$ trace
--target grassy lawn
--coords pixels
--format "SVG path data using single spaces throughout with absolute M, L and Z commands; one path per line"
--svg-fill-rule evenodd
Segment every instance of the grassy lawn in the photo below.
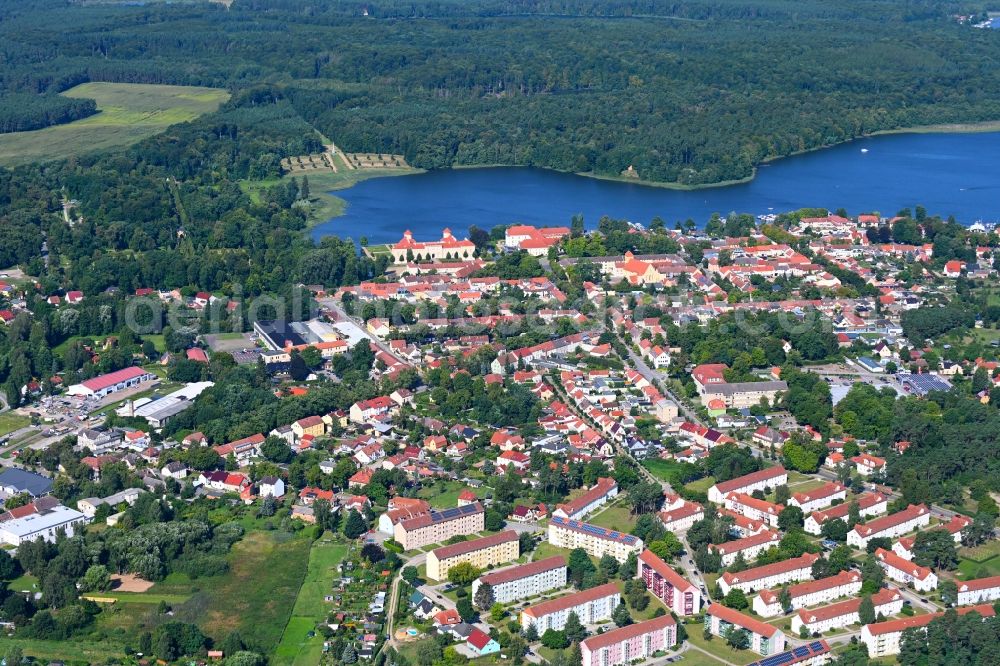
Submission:
M 62 93 L 66 97 L 95 99 L 99 113 L 74 122 L 33 131 L 12 133 L 0 136 L 0 164 L 7 166 L 58 159 L 109 149 L 127 146 L 160 132 L 171 125 L 190 121 L 203 114 L 213 112 L 229 98 L 229 93 L 221 89 L 186 86 L 94 82 L 79 85 Z
M 632 515 L 628 507 L 619 505 L 620 506 L 612 506 L 586 519 L 586 522 L 599 526 L 620 531 L 629 532 L 635 525 L 637 521 L 637 516 Z
M 25 574 L 11 581 L 7 585 L 7 589 L 17 592 L 30 591 L 35 590 L 38 582 L 37 578 L 29 574 Z
M 30 417 L 8 411 L 0 414 L 0 436 L 2 436 L 19 429 L 28 426 L 31 422 Z
M 323 598 L 330 592 L 333 579 L 338 575 L 336 568 L 347 553 L 348 545 L 331 542 L 324 538 L 311 547 L 307 573 L 297 596 L 292 612 L 292 616 L 285 627 L 279 644 L 275 652 L 273 663 L 277 665 L 294 664 L 310 665 L 318 663 L 322 653 L 323 637 L 317 634 L 310 638 L 307 633 L 315 630 L 316 625 L 326 617 L 328 607 Z
M 8 649 L 14 646 L 20 647 L 25 655 L 34 657 L 40 660 L 52 660 L 71 661 L 87 663 L 102 663 L 112 659 L 120 659 L 124 653 L 124 646 L 118 642 L 108 639 L 92 642 L 78 639 L 68 640 L 49 640 L 18 638 L 10 638 L 3 636 L 0 640 L 0 651 L 6 653 Z
M 689 643 L 701 648 L 707 652 L 725 661 L 736 664 L 748 664 L 760 658 L 757 654 L 747 650 L 734 650 L 727 646 L 723 638 L 716 636 L 710 641 L 704 640 L 702 628 L 698 625 L 687 625 Z
M 960 561 L 958 567 L 958 571 L 961 580 L 966 580 L 979 577 L 981 573 L 987 576 L 993 576 L 1000 575 L 1000 541 L 992 540 L 975 548 L 963 548 L 959 549 Z
M 546 541 L 538 544 L 533 552 L 533 562 L 557 555 L 560 555 L 568 558 L 569 554 L 571 551 L 568 549 L 557 547 Z
M 708 655 L 689 649 L 682 656 L 682 662 L 684 666 L 721 666 L 722 662 Z
M 172 606 L 183 604 L 191 597 L 187 594 L 156 593 L 150 592 L 141 593 L 137 592 L 116 592 L 112 591 L 108 592 L 95 593 L 87 596 L 91 596 L 101 598 L 112 598 L 128 604 L 158 604 L 162 601 Z
M 691 491 L 696 492 L 707 493 L 708 489 L 715 484 L 715 478 L 710 476 L 687 483 L 684 487 Z
M 447 481 L 447 482 L 424 486 L 418 493 L 419 498 L 427 500 L 433 508 L 440 509 L 457 507 L 458 497 L 460 493 L 468 488 L 459 481 Z
M 149 334 L 141 336 L 143 341 L 148 340 L 152 342 L 156 351 L 162 353 L 166 351 L 164 336 L 161 334 Z

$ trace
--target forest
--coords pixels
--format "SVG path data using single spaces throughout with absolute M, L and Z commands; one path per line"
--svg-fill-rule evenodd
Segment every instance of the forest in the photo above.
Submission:
M 349 151 L 401 153 L 414 167 L 433 168 L 457 165 L 520 164 L 615 176 L 632 164 L 643 179 L 697 185 L 750 177 L 760 162 L 882 130 L 928 124 L 985 121 L 1000 118 L 1000 73 L 992 64 L 1000 51 L 1000 35 L 955 24 L 949 17 L 967 6 L 929 0 L 858 2 L 713 0 L 681 3 L 650 0 L 484 0 L 352 1 L 319 5 L 301 0 L 237 0 L 227 9 L 217 4 L 108 4 L 31 0 L 0 4 L 0 33 L 6 45 L 0 83 L 0 127 L 32 127 L 67 121 L 87 108 L 55 101 L 58 93 L 84 81 L 197 84 L 280 98 L 285 104 L 267 106 L 268 112 L 293 115 Z M 25 94 L 39 98 L 36 104 L 19 103 Z

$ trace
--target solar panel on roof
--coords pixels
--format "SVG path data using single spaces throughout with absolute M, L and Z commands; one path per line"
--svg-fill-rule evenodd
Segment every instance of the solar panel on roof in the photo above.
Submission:
M 824 650 L 824 646 L 822 642 L 816 641 L 809 645 L 810 649 L 814 651 L 820 651 Z

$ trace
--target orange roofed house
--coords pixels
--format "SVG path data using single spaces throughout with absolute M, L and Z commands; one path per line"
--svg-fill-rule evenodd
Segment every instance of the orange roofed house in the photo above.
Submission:
M 402 239 L 391 247 L 394 263 L 405 263 L 409 261 L 425 262 L 456 259 L 472 259 L 475 251 L 475 245 L 467 239 L 459 240 L 455 238 L 447 227 L 443 232 L 442 237 L 439 241 L 421 242 L 414 240 L 411 230 L 405 231 Z

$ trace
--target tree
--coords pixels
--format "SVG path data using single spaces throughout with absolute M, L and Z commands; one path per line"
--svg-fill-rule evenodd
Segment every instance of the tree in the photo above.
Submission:
M 272 436 L 268 436 L 261 445 L 261 455 L 266 459 L 272 462 L 279 463 L 288 463 L 294 458 L 294 454 L 286 441 L 278 437 Z
M 746 597 L 745 593 L 741 590 L 733 587 L 726 595 L 723 600 L 723 604 L 728 607 L 738 610 L 743 610 L 749 608 L 749 602 Z
M 919 565 L 936 569 L 952 570 L 958 565 L 958 557 L 953 536 L 943 528 L 918 532 L 915 539 L 913 549 L 913 561 Z
M 632 618 L 625 604 L 621 603 L 615 610 L 612 615 L 612 619 L 618 627 L 623 627 L 632 624 Z
M 303 381 L 309 376 L 310 372 L 308 367 L 302 356 L 296 349 L 291 352 L 291 357 L 288 369 L 288 372 L 294 381 Z
M 663 502 L 663 490 L 659 483 L 651 482 L 642 482 L 634 485 L 627 491 L 629 503 L 633 514 L 645 514 L 658 510 Z
M 456 585 L 463 586 L 468 585 L 481 575 L 481 570 L 469 562 L 460 562 L 448 569 L 448 581 Z M 489 592 L 492 597 L 492 588 Z
M 503 604 L 496 602 L 491 605 L 489 609 L 490 613 L 491 619 L 494 623 L 498 623 L 506 614 Z
M 582 652 L 579 642 L 574 642 L 571 646 L 569 651 L 566 655 L 565 660 L 566 666 L 582 666 Z
M 859 607 L 859 620 L 862 625 L 870 624 L 876 621 L 877 618 L 875 608 L 870 594 L 867 594 L 862 597 Z
M 492 587 L 489 583 L 481 583 L 474 596 L 474 602 L 477 607 L 482 610 L 486 610 L 493 606 L 495 600 Z
M 386 554 L 382 547 L 374 543 L 368 543 L 363 546 L 360 552 L 360 557 L 373 565 L 386 559 Z
M 781 592 L 779 594 L 779 602 L 783 610 L 792 609 L 792 597 L 789 588 L 786 586 L 781 588 Z
M 778 528 L 785 531 L 802 528 L 804 521 L 804 517 L 802 509 L 797 506 L 791 505 L 784 508 L 778 516 Z
M 4 658 L 4 662 L 6 666 L 19 666 L 23 660 L 23 651 L 19 646 L 14 645 L 7 649 Z
M 353 664 L 357 662 L 358 656 L 356 651 L 352 644 L 348 643 L 344 648 L 341 654 L 341 662 L 344 664 Z
M 476 613 L 468 597 L 459 598 L 456 604 L 456 609 L 464 622 L 470 623 L 475 621 Z
M 580 587 L 585 576 L 589 573 L 595 572 L 596 570 L 587 553 L 581 548 L 576 548 L 570 552 L 567 565 L 568 580 L 578 587 Z
M 524 633 L 526 641 L 532 642 L 537 641 L 539 637 L 536 625 L 532 621 Z
M 84 592 L 99 591 L 105 591 L 110 589 L 111 583 L 110 575 L 107 569 L 104 565 L 92 565 L 87 570 L 79 584 L 79 589 Z
M 884 569 L 880 565 L 878 559 L 873 555 L 869 554 L 862 563 L 861 569 L 861 573 L 863 584 L 863 591 L 870 593 L 875 592 L 882 587 L 885 575 Z
M 493 509 L 485 511 L 485 529 L 489 531 L 501 531 L 505 525 L 505 521 L 503 515 Z
M 846 542 L 847 535 L 849 530 L 848 526 L 843 520 L 837 519 L 830 519 L 823 522 L 821 529 L 821 535 L 826 539 L 842 543 Z
M 418 568 L 411 566 L 405 566 L 401 572 L 402 577 L 410 586 L 416 587 L 420 581 L 419 577 Z
M 568 641 L 573 642 L 577 642 L 586 638 L 587 633 L 579 618 L 575 612 L 571 612 L 568 616 L 563 630 Z
M 962 544 L 968 547 L 974 547 L 982 544 L 991 539 L 995 528 L 996 520 L 996 516 L 985 513 L 977 513 L 973 519 L 972 523 L 961 532 Z
M 599 561 L 599 568 L 603 573 L 609 577 L 614 575 L 618 572 L 619 566 L 619 562 L 612 555 L 605 553 Z
M 359 537 L 368 531 L 368 526 L 360 514 L 356 510 L 352 509 L 348 514 L 344 527 L 344 534 L 349 538 L 354 539 Z
M 440 661 L 443 655 L 442 646 L 436 641 L 432 640 L 430 641 L 422 641 L 418 647 L 417 652 L 417 663 L 421 666 L 432 666 Z
M 750 637 L 748 631 L 731 625 L 725 635 L 726 644 L 734 650 L 744 650 L 749 648 L 750 644 Z
M 566 648 L 569 644 L 565 632 L 551 629 L 547 629 L 541 636 L 541 642 L 543 646 L 551 649 L 558 650 Z
M 948 580 L 942 580 L 939 584 L 938 589 L 940 596 L 942 602 L 949 605 L 956 604 L 958 591 L 956 581 Z

